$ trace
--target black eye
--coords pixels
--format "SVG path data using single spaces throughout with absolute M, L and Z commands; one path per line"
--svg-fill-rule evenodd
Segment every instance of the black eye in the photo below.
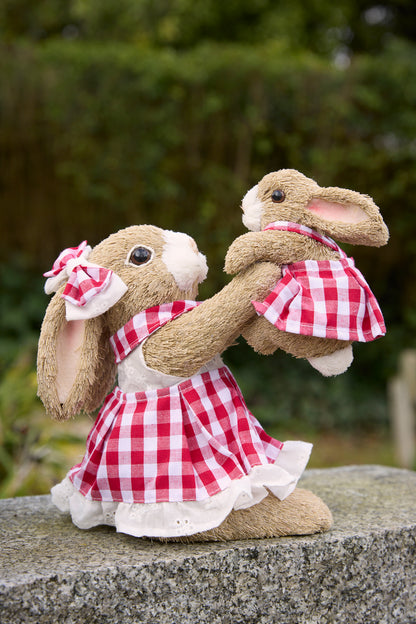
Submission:
M 128 261 L 134 265 L 139 266 L 145 264 L 151 260 L 153 254 L 151 250 L 147 248 L 142 246 L 138 246 L 131 251 Z
M 278 190 L 274 190 L 271 196 L 273 202 L 278 203 L 280 203 L 284 201 L 285 199 L 285 195 L 284 191 L 277 189 Z

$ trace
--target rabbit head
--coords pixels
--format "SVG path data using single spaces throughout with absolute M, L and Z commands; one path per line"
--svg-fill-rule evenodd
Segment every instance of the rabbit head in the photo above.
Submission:
M 317 230 L 342 242 L 380 247 L 388 242 L 388 231 L 377 206 L 370 197 L 351 190 L 334 187 L 320 187 L 315 181 L 292 169 L 283 169 L 265 175 L 260 182 L 248 191 L 242 200 L 243 222 L 250 231 L 260 231 L 270 223 L 276 221 L 289 221 L 299 223 Z
M 99 406 L 114 383 L 116 370 L 109 338 L 134 315 L 150 307 L 179 299 L 192 299 L 196 297 L 199 283 L 207 276 L 207 266 L 205 257 L 199 253 L 195 242 L 186 234 L 164 230 L 154 226 L 143 225 L 130 227 L 113 234 L 99 244 L 89 253 L 87 263 L 97 269 L 107 269 L 111 271 L 109 285 L 96 295 L 84 306 L 79 306 L 63 298 L 66 282 L 58 288 L 47 309 L 41 331 L 38 352 L 38 392 L 48 412 L 57 419 L 65 419 L 82 411 L 91 412 Z M 116 294 L 109 296 L 113 289 Z

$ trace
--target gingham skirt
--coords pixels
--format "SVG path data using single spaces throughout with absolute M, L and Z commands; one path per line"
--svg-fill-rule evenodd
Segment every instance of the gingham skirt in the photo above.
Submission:
M 204 500 L 229 487 L 232 482 L 249 474 L 254 467 L 274 464 L 284 444 L 268 436 L 246 406 L 240 391 L 230 371 L 225 366 L 195 376 L 174 386 L 137 393 L 123 393 L 118 387 L 107 397 L 87 441 L 87 450 L 83 460 L 69 472 L 69 478 L 77 490 L 87 499 L 96 501 L 134 503 L 154 503 Z
M 276 221 L 266 226 L 265 230 L 289 231 L 311 238 L 338 253 L 341 259 L 327 260 L 305 260 L 282 266 L 282 277 L 263 302 L 252 301 L 258 314 L 263 316 L 279 330 L 291 333 L 339 340 L 367 342 L 385 334 L 386 330 L 382 313 L 377 301 L 363 275 L 355 266 L 354 259 L 348 257 L 335 241 L 306 226 L 296 223 L 284 221 Z
M 258 314 L 263 316 L 278 329 L 291 333 L 339 340 L 367 342 L 385 334 L 386 330 L 382 314 L 377 302 L 362 274 L 356 269 L 352 258 L 341 258 L 340 260 L 308 261 L 294 263 L 283 267 L 283 276 L 269 295 L 263 302 L 252 302 Z

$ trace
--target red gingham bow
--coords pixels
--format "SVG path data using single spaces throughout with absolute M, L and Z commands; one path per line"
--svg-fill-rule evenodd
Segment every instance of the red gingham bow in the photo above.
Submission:
M 56 290 L 63 281 L 68 278 L 68 281 L 63 292 L 62 297 L 71 303 L 77 306 L 84 306 L 97 294 L 106 289 L 110 282 L 113 273 L 111 270 L 92 264 L 86 261 L 92 248 L 87 245 L 87 241 L 83 241 L 79 246 L 63 250 L 54 263 L 52 269 L 43 275 L 49 278 L 44 288 L 48 293 Z

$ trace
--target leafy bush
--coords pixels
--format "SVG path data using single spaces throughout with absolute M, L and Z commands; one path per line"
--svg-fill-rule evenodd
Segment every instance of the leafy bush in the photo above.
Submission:
M 0 376 L 5 373 L 15 360 L 19 357 L 22 350 L 33 355 L 38 337 L 40 325 L 45 307 L 48 299 L 43 292 L 43 278 L 33 269 L 25 258 L 12 253 L 11 263 L 0 265 Z
M 0 498 L 31 494 L 43 494 L 48 492 L 53 485 L 63 478 L 69 467 L 81 459 L 85 450 L 85 440 L 92 422 L 86 417 L 78 418 L 76 423 L 54 423 L 46 416 L 42 405 L 36 395 L 37 386 L 35 369 L 33 363 L 33 351 L 22 351 L 17 359 L 10 365 L 0 381 Z
M 326 60 L 310 54 L 285 55 L 277 42 L 248 47 L 211 43 L 183 52 L 115 43 L 111 44 L 50 41 L 41 46 L 14 44 L 2 48 L 0 56 L 0 138 L 6 154 L 0 168 L 1 231 L 7 234 L 0 249 L 0 259 L 8 265 L 11 252 L 23 249 L 33 269 L 46 270 L 62 248 L 87 238 L 93 244 L 116 229 L 137 222 L 151 222 L 164 227 L 188 231 L 207 255 L 211 271 L 201 296 L 209 295 L 226 282 L 220 270 L 228 244 L 243 231 L 238 205 L 244 192 L 267 171 L 292 166 L 317 179 L 322 185 L 340 185 L 371 194 L 380 206 L 393 235 L 388 246 L 379 251 L 357 247 L 354 256 L 380 300 L 390 327 L 396 327 L 394 351 L 400 350 L 415 333 L 416 294 L 413 285 L 416 278 L 416 250 L 412 235 L 416 219 L 412 201 L 416 188 L 414 131 L 416 127 L 416 46 L 394 40 L 378 57 L 355 56 L 350 68 L 339 70 Z
M 227 350 L 225 359 L 235 374 L 249 408 L 265 427 L 278 427 L 286 431 L 303 432 L 316 431 L 361 432 L 369 432 L 387 428 L 389 421 L 385 391 L 377 375 L 370 376 L 365 374 L 366 363 L 375 358 L 375 353 L 365 356 L 364 351 L 372 346 L 366 345 L 366 349 L 354 348 L 356 358 L 350 370 L 339 376 L 325 379 L 304 360 L 297 360 L 281 352 L 265 357 L 254 354 L 247 345 L 241 344 L 235 349 Z
M 36 397 L 36 375 L 29 354 L 25 354 L 9 368 L 1 380 L 0 387 L 0 497 L 13 496 L 29 492 L 38 493 L 44 491 L 44 470 L 38 468 L 44 468 L 44 456 L 47 451 L 40 439 L 45 437 L 39 426 L 39 421 L 43 411 L 41 406 Z

